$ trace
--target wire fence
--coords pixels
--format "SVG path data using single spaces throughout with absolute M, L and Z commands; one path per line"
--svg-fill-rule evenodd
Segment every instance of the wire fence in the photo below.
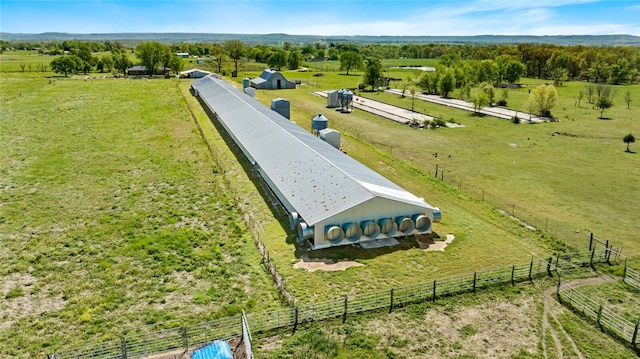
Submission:
M 624 318 L 612 310 L 607 308 L 565 283 L 559 281 L 557 289 L 557 295 L 559 301 L 598 325 L 602 331 L 606 332 L 632 346 L 638 351 L 638 339 L 640 323 L 640 318 L 634 323 Z
M 153 325 L 128 329 L 123 332 L 121 338 L 85 346 L 57 351 L 52 355 L 56 359 L 121 359 L 140 358 L 174 352 L 181 355 L 217 340 L 229 340 L 233 338 L 244 338 L 245 347 L 251 348 L 251 335 L 249 328 L 255 333 L 290 327 L 295 332 L 299 324 L 340 317 L 344 323 L 349 315 L 374 310 L 387 310 L 391 312 L 396 308 L 410 304 L 431 301 L 464 293 L 475 293 L 478 289 L 502 285 L 510 285 L 543 277 L 587 267 L 596 263 L 607 262 L 607 251 L 594 249 L 590 252 L 557 255 L 547 258 L 532 257 L 530 262 L 491 270 L 476 272 L 465 275 L 424 282 L 396 288 L 352 295 L 321 302 L 301 304 L 295 307 L 267 312 L 238 315 L 187 326 L 181 321 L 166 322 Z
M 640 271 L 636 270 L 625 265 L 625 268 L 623 276 L 623 282 L 630 286 L 636 288 L 634 289 L 640 290 Z

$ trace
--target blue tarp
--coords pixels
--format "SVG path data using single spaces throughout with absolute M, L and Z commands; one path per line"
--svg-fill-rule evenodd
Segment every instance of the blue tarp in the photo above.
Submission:
M 191 354 L 192 359 L 234 359 L 229 345 L 226 341 L 217 341 L 202 348 L 195 351 Z

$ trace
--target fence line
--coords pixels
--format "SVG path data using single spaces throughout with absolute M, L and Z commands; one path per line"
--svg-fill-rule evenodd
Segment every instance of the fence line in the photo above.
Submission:
M 627 266 L 625 262 L 625 267 L 623 277 L 623 282 L 639 290 L 640 290 L 640 271 L 639 271 Z
M 341 318 L 344 323 L 349 315 L 367 311 L 384 309 L 390 312 L 395 308 L 410 304 L 436 300 L 444 297 L 471 292 L 475 293 L 478 289 L 501 285 L 513 285 L 517 283 L 547 276 L 552 276 L 563 271 L 587 267 L 595 263 L 606 262 L 605 251 L 593 251 L 589 252 L 565 254 L 544 258 L 533 256 L 529 263 L 476 272 L 465 275 L 434 280 L 390 289 L 352 295 L 315 303 L 300 304 L 295 307 L 266 312 L 238 315 L 197 324 L 186 326 L 180 321 L 176 321 L 135 328 L 124 331 L 121 338 L 82 347 L 60 350 L 54 353 L 55 359 L 82 359 L 86 358 L 99 359 L 132 359 L 179 350 L 184 353 L 217 340 L 227 340 L 238 337 L 247 336 L 244 340 L 245 345 L 251 346 L 249 328 L 255 332 L 267 332 L 275 329 L 291 327 L 295 333 L 299 324 L 333 318 Z M 613 316 L 605 313 L 607 321 Z
M 590 320 L 596 322 L 603 332 L 607 332 L 630 344 L 638 351 L 638 347 L 640 318 L 635 323 L 628 320 L 583 294 L 574 288 L 559 280 L 557 291 L 558 300 L 563 304 L 580 313 Z

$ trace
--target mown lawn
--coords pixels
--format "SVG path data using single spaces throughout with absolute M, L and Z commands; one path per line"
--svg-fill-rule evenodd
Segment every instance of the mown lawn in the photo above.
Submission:
M 1 78 L 0 99 L 2 105 L 0 174 L 0 262 L 0 356 L 43 357 L 61 347 L 70 347 L 117 337 L 124 328 L 175 319 L 196 323 L 237 313 L 241 310 L 259 311 L 281 306 L 270 280 L 260 265 L 260 257 L 245 227 L 237 204 L 230 195 L 219 170 L 213 162 L 173 80 L 81 80 L 14 77 L 7 75 Z

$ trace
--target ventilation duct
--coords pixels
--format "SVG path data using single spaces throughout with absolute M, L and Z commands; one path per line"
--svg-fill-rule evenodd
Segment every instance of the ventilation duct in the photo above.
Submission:
M 399 231 L 405 235 L 409 235 L 412 234 L 415 228 L 415 225 L 412 219 L 408 217 L 396 217 L 396 222 L 398 226 L 398 231 Z
M 363 235 L 370 238 L 375 238 L 379 235 L 381 230 L 379 225 L 374 221 L 370 220 L 367 220 L 362 222 L 361 226 Z
M 412 216 L 412 218 L 415 224 L 415 230 L 421 234 L 427 233 L 430 229 L 431 225 L 431 221 L 430 220 L 426 215 L 419 214 Z
M 356 223 L 348 223 L 343 226 L 344 230 L 345 236 L 348 240 L 353 242 L 357 241 L 361 238 L 362 234 L 362 230 L 360 226 Z
M 398 230 L 398 226 L 396 222 L 395 222 L 390 218 L 386 218 L 378 220 L 378 224 L 380 228 L 381 233 L 390 237 L 396 236 L 395 235 Z

